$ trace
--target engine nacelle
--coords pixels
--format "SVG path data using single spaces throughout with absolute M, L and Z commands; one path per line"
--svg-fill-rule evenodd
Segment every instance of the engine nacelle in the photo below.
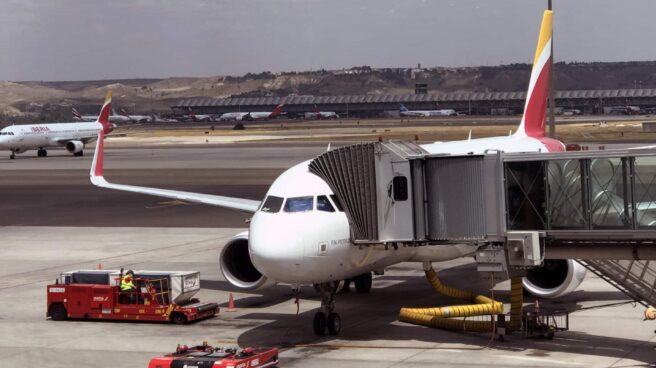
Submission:
M 27 148 L 23 147 L 21 148 L 19 148 L 13 149 L 13 152 L 19 154 L 23 153 L 27 151 Z
M 65 147 L 68 152 L 73 153 L 77 153 L 81 152 L 84 148 L 84 143 L 80 141 L 70 141 L 66 143 Z
M 582 282 L 586 274 L 586 269 L 580 264 L 573 260 L 545 260 L 542 267 L 529 270 L 523 280 L 523 287 L 535 296 L 542 298 L 554 298 L 568 294 L 574 291 Z
M 243 232 L 230 239 L 224 247 L 220 255 L 219 262 L 222 273 L 224 277 L 231 285 L 244 290 L 255 290 L 260 289 L 274 285 L 274 282 L 270 281 L 255 268 L 250 258 L 248 246 L 248 232 Z

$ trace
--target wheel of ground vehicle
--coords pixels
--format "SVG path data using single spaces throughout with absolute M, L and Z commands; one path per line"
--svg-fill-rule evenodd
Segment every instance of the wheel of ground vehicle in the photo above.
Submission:
M 66 320 L 68 316 L 67 315 L 67 311 L 65 307 L 61 304 L 52 304 L 49 309 L 49 314 L 52 319 L 56 321 L 59 321 Z
M 357 293 L 369 293 L 371 289 L 372 285 L 372 275 L 370 271 L 369 273 L 363 274 L 358 276 L 353 279 Z
M 325 335 L 326 331 L 326 315 L 322 312 L 317 312 L 314 317 L 313 323 L 313 327 L 315 334 L 320 336 Z
M 336 335 L 340 332 L 341 328 L 341 319 L 338 313 L 330 313 L 327 320 L 327 325 L 328 333 L 331 335 Z
M 187 323 L 187 318 L 184 314 L 180 313 L 173 313 L 170 318 L 173 323 L 179 325 L 181 325 Z

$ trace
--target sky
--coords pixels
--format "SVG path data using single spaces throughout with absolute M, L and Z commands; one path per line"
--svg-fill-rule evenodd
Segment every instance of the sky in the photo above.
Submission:
M 382 67 L 444 66 L 449 67 L 527 63 L 532 60 L 542 12 L 546 7 L 546 0 L 199 0 L 0 0 L 0 80 L 73 80 L 230 75 L 267 71 L 296 71 L 346 68 L 363 65 Z M 609 61 L 656 60 L 656 50 L 653 39 L 656 34 L 656 0 L 554 0 L 554 53 L 556 61 Z

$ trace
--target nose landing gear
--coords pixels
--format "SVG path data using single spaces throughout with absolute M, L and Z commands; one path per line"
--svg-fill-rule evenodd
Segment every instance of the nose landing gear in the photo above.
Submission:
M 334 312 L 335 306 L 335 295 L 338 289 L 339 283 L 335 282 L 325 283 L 318 285 L 322 294 L 322 298 L 320 310 L 315 315 L 313 321 L 313 328 L 316 335 L 321 336 L 325 335 L 327 331 L 331 335 L 337 335 L 341 329 L 341 318 L 338 313 Z

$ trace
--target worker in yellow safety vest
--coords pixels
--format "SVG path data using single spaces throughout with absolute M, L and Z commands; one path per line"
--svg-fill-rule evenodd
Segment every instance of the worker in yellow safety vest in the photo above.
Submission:
M 133 282 L 133 272 L 132 270 L 128 270 L 122 278 L 121 280 L 120 287 L 120 291 L 123 292 L 133 292 L 137 289 L 136 288 Z

